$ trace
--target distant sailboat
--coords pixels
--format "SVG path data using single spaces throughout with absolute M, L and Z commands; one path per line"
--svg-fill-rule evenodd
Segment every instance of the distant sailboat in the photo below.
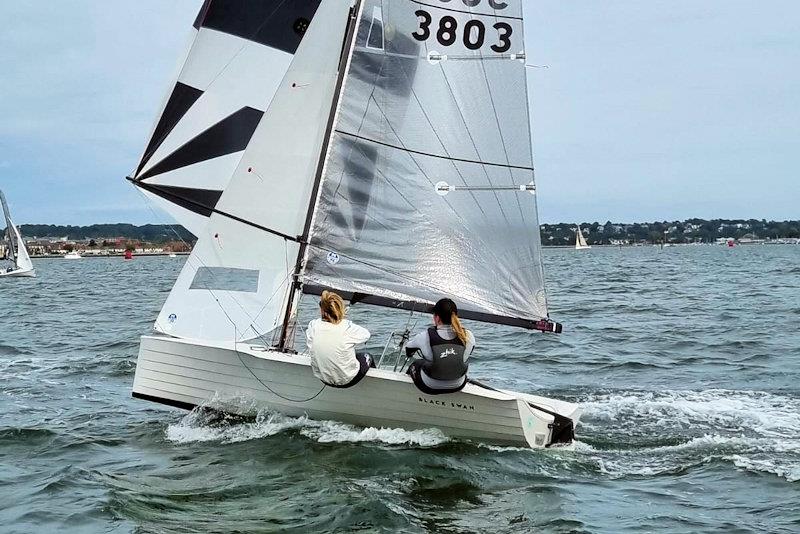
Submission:
M 3 243 L 5 246 L 5 257 L 0 259 L 12 263 L 9 267 L 4 265 L 0 268 L 0 277 L 35 277 L 35 271 L 31 260 L 19 230 L 14 224 L 10 217 L 10 212 L 4 194 L 0 190 L 0 203 L 2 206 L 6 224 L 6 229 L 3 238 Z
M 353 390 L 327 387 L 312 375 L 309 356 L 295 351 L 298 301 L 330 287 L 353 304 L 388 307 L 399 314 L 429 314 L 439 297 L 453 297 L 464 319 L 557 333 L 562 327 L 548 318 L 532 161 L 521 0 L 503 2 L 423 3 L 412 0 L 319 0 L 304 2 L 206 1 L 197 20 L 195 43 L 131 182 L 166 207 L 198 240 L 154 324 L 157 334 L 142 336 L 133 387 L 133 397 L 189 409 L 217 398 L 246 398 L 256 406 L 295 416 L 338 420 L 366 426 L 414 428 L 437 427 L 450 436 L 534 447 L 570 442 L 581 411 L 575 403 L 469 383 L 460 392 L 434 397 L 419 391 L 403 371 L 405 354 L 398 349 L 394 366 L 377 364 Z
M 576 230 L 576 236 L 575 249 L 577 250 L 590 249 L 592 246 L 588 245 L 582 233 L 580 226 L 578 226 Z

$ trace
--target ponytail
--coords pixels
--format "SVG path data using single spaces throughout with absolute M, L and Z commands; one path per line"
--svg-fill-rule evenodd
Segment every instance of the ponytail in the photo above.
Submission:
M 342 321 L 345 315 L 345 307 L 343 299 L 337 294 L 333 292 L 325 290 L 322 294 L 319 304 L 322 319 L 327 322 L 338 324 Z
M 467 333 L 461 324 L 457 314 L 457 305 L 450 299 L 445 298 L 438 301 L 433 308 L 433 312 L 443 323 L 451 326 L 458 339 L 465 345 L 467 342 Z
M 458 339 L 464 344 L 466 345 L 467 341 L 467 334 L 465 330 L 461 324 L 456 312 L 451 313 L 451 326 Z

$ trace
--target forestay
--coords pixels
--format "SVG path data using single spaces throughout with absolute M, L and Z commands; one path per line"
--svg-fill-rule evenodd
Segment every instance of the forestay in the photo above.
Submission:
M 281 324 L 299 250 L 298 237 L 303 231 L 310 197 L 333 103 L 351 4 L 341 0 L 323 0 L 298 49 L 266 113 L 253 134 L 229 184 L 221 195 L 204 229 L 198 232 L 198 241 L 165 304 L 156 323 L 156 330 L 181 338 L 221 341 L 246 340 L 265 335 Z
M 320 185 L 302 282 L 392 299 L 431 302 L 449 295 L 464 309 L 514 318 L 541 319 L 548 315 L 544 284 L 536 200 L 532 192 L 492 189 L 534 182 L 526 77 L 521 0 L 428 0 L 366 0 Z M 440 196 L 434 189 L 438 181 L 459 186 L 484 186 L 486 191 L 459 190 Z
M 265 111 L 270 103 L 319 5 L 320 0 L 298 2 L 272 1 L 206 0 L 194 24 L 193 40 L 186 59 L 164 103 L 140 162 L 131 180 L 155 202 L 195 235 L 202 233 Z

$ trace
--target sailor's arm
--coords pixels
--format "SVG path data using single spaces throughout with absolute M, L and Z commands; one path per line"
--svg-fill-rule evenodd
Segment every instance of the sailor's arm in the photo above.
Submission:
M 357 345 L 365 342 L 369 339 L 371 335 L 369 331 L 365 328 L 356 324 L 349 320 L 346 330 L 346 334 L 351 342 Z
M 428 336 L 427 331 L 423 331 L 414 336 L 405 346 L 407 356 L 412 356 L 415 352 L 419 351 L 424 359 L 428 360 L 432 360 L 432 352 Z

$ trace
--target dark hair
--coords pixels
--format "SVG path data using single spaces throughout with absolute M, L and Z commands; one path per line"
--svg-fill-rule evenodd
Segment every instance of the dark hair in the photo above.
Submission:
M 435 305 L 433 309 L 434 315 L 438 316 L 443 323 L 452 327 L 456 335 L 461 342 L 466 344 L 467 340 L 466 332 L 461 324 L 457 314 L 458 310 L 456 304 L 451 299 L 445 298 L 439 300 Z

